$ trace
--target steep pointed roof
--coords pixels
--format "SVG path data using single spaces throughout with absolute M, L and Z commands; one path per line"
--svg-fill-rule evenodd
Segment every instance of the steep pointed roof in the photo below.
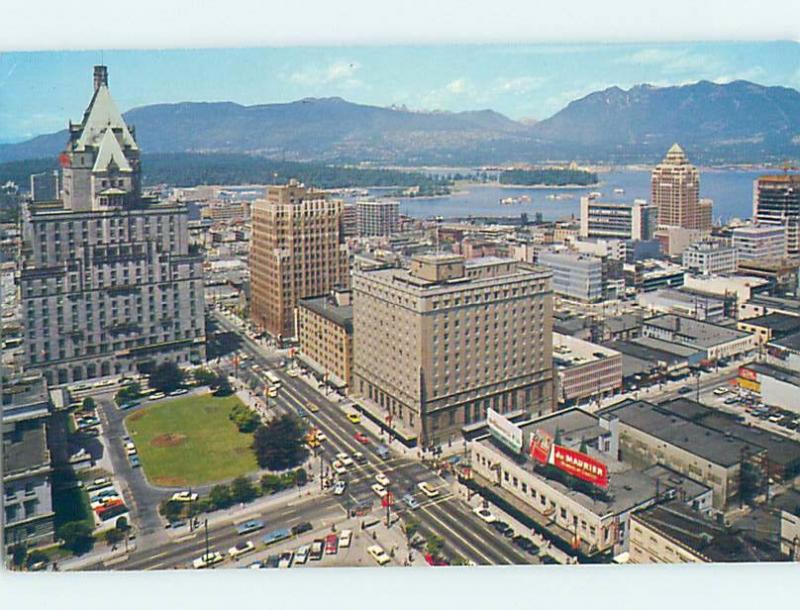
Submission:
M 100 84 L 94 95 L 89 107 L 84 115 L 84 119 L 81 128 L 81 134 L 75 145 L 75 150 L 84 150 L 86 146 L 96 146 L 108 128 L 122 130 L 122 144 L 136 150 L 138 147 L 110 94 L 108 87 Z
M 670 148 L 667 153 L 665 159 L 667 163 L 679 164 L 683 164 L 688 162 L 688 160 L 683 149 L 675 142 Z
M 118 141 L 111 128 L 106 128 L 100 142 L 98 154 L 92 171 L 101 171 L 107 169 L 113 161 L 121 171 L 133 171 L 121 148 Z
M 683 150 L 679 145 L 678 143 L 674 143 L 670 148 L 668 152 L 668 154 L 678 154 L 683 155 L 685 154 Z

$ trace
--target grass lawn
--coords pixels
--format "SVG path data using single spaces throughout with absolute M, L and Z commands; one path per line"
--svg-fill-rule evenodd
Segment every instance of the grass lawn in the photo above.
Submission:
M 230 478 L 257 470 L 257 462 L 251 449 L 252 434 L 239 432 L 235 424 L 227 418 L 234 406 L 242 402 L 234 395 L 219 398 L 206 394 L 171 400 L 139 410 L 126 418 L 125 423 L 138 452 L 145 473 L 152 484 L 162 486 L 187 486 L 205 484 Z

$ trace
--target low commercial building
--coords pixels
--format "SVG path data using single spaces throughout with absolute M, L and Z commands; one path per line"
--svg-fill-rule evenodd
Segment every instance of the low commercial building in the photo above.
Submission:
M 630 563 L 699 563 L 777 561 L 782 560 L 778 547 L 773 541 L 749 531 L 729 528 L 706 517 L 676 500 L 671 500 L 637 511 L 631 516 Z
M 298 300 L 297 315 L 297 323 L 299 342 L 299 358 L 309 366 L 330 385 L 337 388 L 349 388 L 352 384 L 353 350 L 353 310 L 351 302 L 351 291 L 342 289 L 334 289 L 331 294 Z
M 618 352 L 600 345 L 566 335 L 553 333 L 553 356 L 554 366 L 558 376 L 559 402 L 569 406 L 588 400 L 598 400 L 619 392 L 622 387 L 622 355 Z
M 798 270 L 800 266 L 800 258 L 777 258 L 775 259 L 759 259 L 740 261 L 737 266 L 739 273 L 754 277 L 761 277 L 769 283 L 769 293 L 776 296 L 795 296 L 798 291 Z
M 739 367 L 737 382 L 739 386 L 759 395 L 762 402 L 768 405 L 775 406 L 800 414 L 800 401 L 798 397 L 798 389 L 800 389 L 800 372 L 766 363 L 755 362 Z
M 639 467 L 660 463 L 712 488 L 714 495 L 713 504 L 715 509 L 723 510 L 739 499 L 742 463 L 746 461 L 757 468 L 762 468 L 767 452 L 762 448 L 680 417 L 666 408 L 641 400 L 628 400 L 603 410 L 598 413 L 603 418 L 617 417 L 619 421 L 620 439 L 620 459 Z
M 667 262 L 648 259 L 648 260 L 624 264 L 623 271 L 626 287 L 635 289 L 636 292 L 647 292 L 669 287 L 680 287 L 684 285 L 686 273 L 681 266 Z
M 715 322 L 724 318 L 726 309 L 724 300 L 710 295 L 702 295 L 680 289 L 670 288 L 666 288 L 640 294 L 638 299 L 639 305 L 652 312 L 675 314 L 699 320 Z
M 739 321 L 736 329 L 756 335 L 760 344 L 765 344 L 774 339 L 779 339 L 787 336 L 800 329 L 800 316 L 790 315 L 776 312 Z
M 682 496 L 688 504 L 708 496 L 708 488 L 678 477 L 676 484 L 658 470 L 648 474 L 616 459 L 619 437 L 616 419 L 599 417 L 579 409 L 572 408 L 519 425 L 502 419 L 490 436 L 470 442 L 470 470 L 475 484 L 521 513 L 548 535 L 568 544 L 580 555 L 587 557 L 625 552 L 628 546 L 628 518 L 633 511 L 648 506 L 664 496 Z
M 672 314 L 666 314 L 644 319 L 642 332 L 645 337 L 651 337 L 703 351 L 705 360 L 713 362 L 718 360 L 737 357 L 754 353 L 758 347 L 758 340 L 756 336 L 733 328 Z
M 48 447 L 47 422 L 50 415 L 50 405 L 46 383 L 41 375 L 31 375 L 4 382 L 2 397 L 2 408 L 4 541 L 6 548 L 16 544 L 24 544 L 30 547 L 52 543 L 54 538 L 54 513 L 52 497 L 52 465 L 50 452 Z

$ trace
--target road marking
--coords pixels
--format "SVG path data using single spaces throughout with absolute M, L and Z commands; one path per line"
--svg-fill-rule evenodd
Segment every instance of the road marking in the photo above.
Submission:
M 487 561 L 490 565 L 494 565 L 495 562 L 455 531 L 449 526 L 434 515 L 424 507 L 420 508 L 432 519 L 440 524 L 444 529 L 448 531 L 454 536 L 475 552 L 476 555 Z

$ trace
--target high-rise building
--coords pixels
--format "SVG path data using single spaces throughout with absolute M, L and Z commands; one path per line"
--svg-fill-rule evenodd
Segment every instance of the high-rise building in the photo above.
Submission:
M 800 174 L 787 174 L 778 175 L 767 175 L 759 177 L 754 183 L 753 220 L 759 224 L 774 225 L 781 225 L 786 227 L 786 238 L 787 254 L 793 256 L 800 254 Z
M 379 201 L 360 201 L 356 203 L 357 213 L 357 232 L 360 237 L 387 236 L 397 232 L 399 229 L 399 202 L 395 201 L 390 201 L 383 200 Z
M 63 176 L 63 201 L 30 204 L 23 214 L 23 246 L 20 285 L 24 319 L 27 368 L 41 370 L 49 384 L 62 384 L 99 376 L 144 371 L 166 360 L 182 364 L 204 360 L 205 350 L 204 298 L 201 254 L 189 248 L 188 209 L 182 204 L 162 202 L 140 194 L 139 149 L 132 129 L 125 124 L 109 93 L 106 66 L 95 66 L 93 96 L 80 124 L 70 124 L 69 143 L 60 157 Z
M 747 260 L 766 259 L 779 260 L 785 258 L 787 253 L 786 226 L 768 225 L 736 227 L 732 233 L 732 243 L 737 253 L 738 260 Z
M 409 269 L 354 270 L 353 279 L 354 368 L 352 390 L 366 410 L 398 432 L 424 446 L 452 441 L 468 429 L 485 425 L 489 407 L 512 418 L 547 413 L 554 408 L 552 349 L 553 305 L 549 271 L 513 260 L 490 257 L 466 261 L 459 255 L 421 255 L 413 258 Z
M 654 168 L 651 177 L 651 203 L 658 207 L 658 225 L 665 227 L 678 227 L 690 229 L 710 230 L 712 225 L 711 200 L 699 200 L 699 173 L 696 167 L 690 164 L 683 150 L 678 144 L 673 144 L 663 161 Z
M 328 294 L 335 287 L 349 285 L 349 260 L 342 230 L 343 203 L 338 200 L 328 200 L 322 192 L 307 187 L 292 179 L 288 185 L 268 187 L 266 199 L 253 202 L 252 209 L 252 231 L 250 260 L 251 282 L 251 317 L 255 323 L 279 340 L 284 340 L 295 336 L 294 312 L 298 299 Z
M 614 238 L 624 240 L 649 240 L 655 227 L 656 206 L 648 204 L 642 200 L 638 200 L 633 203 L 602 202 L 592 197 L 581 197 L 580 236 L 584 238 Z
M 49 171 L 30 175 L 31 200 L 35 202 L 50 201 L 58 200 L 60 193 L 60 183 L 58 171 Z
M 560 296 L 574 300 L 589 303 L 603 301 L 604 291 L 604 278 L 603 259 L 594 256 L 565 251 L 545 251 L 540 254 L 537 260 L 538 264 L 552 272 L 553 277 L 552 281 L 553 291 Z

